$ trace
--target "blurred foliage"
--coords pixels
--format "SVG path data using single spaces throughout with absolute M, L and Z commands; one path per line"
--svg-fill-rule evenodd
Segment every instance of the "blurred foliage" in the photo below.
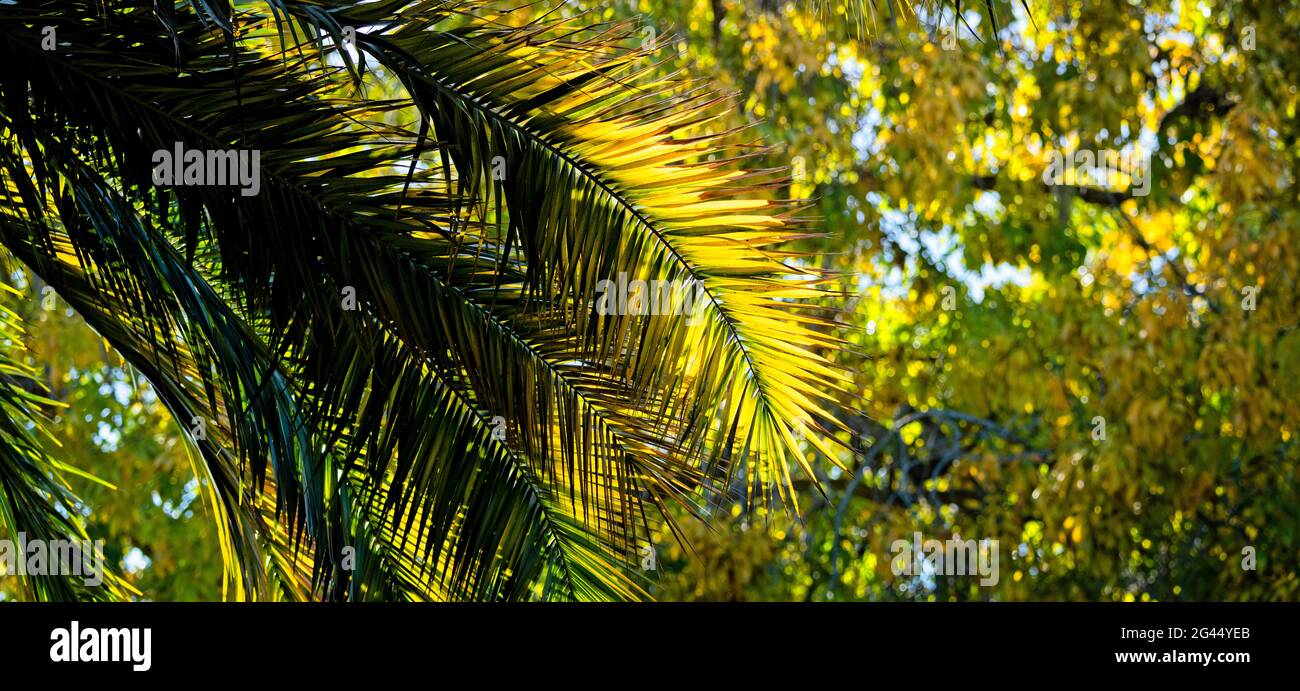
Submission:
M 81 502 L 90 539 L 103 539 L 106 563 L 147 599 L 193 601 L 220 600 L 221 557 L 214 547 L 211 519 L 196 492 L 196 483 L 179 430 L 143 378 L 136 377 L 93 331 L 69 308 L 25 271 L 13 270 L 5 280 L 16 292 L 3 292 L 3 306 L 17 313 L 27 328 L 23 343 L 4 343 L 6 353 L 42 368 L 49 397 L 65 405 L 55 413 L 49 428 L 55 435 L 48 452 L 103 482 L 72 475 L 65 478 Z M 10 579 L 0 579 L 0 595 L 10 600 L 17 595 Z
M 852 470 L 824 474 L 825 497 L 807 484 L 798 511 L 738 513 L 731 524 L 687 534 L 701 559 L 678 567 L 667 557 L 658 597 L 714 599 L 1294 599 L 1300 592 L 1300 484 L 1296 477 L 1300 343 L 1297 324 L 1296 75 L 1300 73 L 1300 9 L 1291 3 L 1028 3 L 964 4 L 961 19 L 948 8 L 918 15 L 863 37 L 830 4 L 670 1 L 615 3 L 601 11 L 606 19 L 639 18 L 655 37 L 671 37 L 664 69 L 682 69 L 721 81 L 741 96 L 732 126 L 759 119 L 756 137 L 775 146 L 764 161 L 793 169 L 789 196 L 811 198 L 826 236 L 811 242 L 841 274 L 848 303 L 840 318 L 855 352 L 843 363 L 856 374 L 851 403 L 864 416 L 844 421 L 861 434 L 841 461 Z M 1001 580 L 991 589 L 963 577 L 924 579 L 893 576 L 889 546 L 919 531 L 928 538 L 993 538 L 1001 543 Z M 1087 150 L 1150 154 L 1149 195 L 1135 176 L 1043 181 L 1053 155 Z M 1255 571 L 1241 567 L 1247 547 L 1255 549 Z M 680 551 L 668 535 L 661 550 Z

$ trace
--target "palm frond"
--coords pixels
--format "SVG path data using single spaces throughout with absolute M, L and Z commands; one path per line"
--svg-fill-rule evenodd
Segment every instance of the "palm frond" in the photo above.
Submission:
M 628 598 L 645 596 L 631 567 L 673 502 L 701 512 L 741 475 L 753 495 L 792 502 L 791 467 L 811 468 L 796 429 L 815 430 L 808 442 L 834 459 L 833 399 L 841 377 L 818 352 L 839 346 L 804 300 L 823 296 L 821 272 L 780 245 L 808 234 L 794 202 L 757 197 L 781 184 L 778 172 L 739 170 L 753 147 L 733 144 L 744 133 L 707 131 L 722 98 L 695 84 L 649 78 L 649 55 L 625 49 L 627 26 L 584 28 L 563 20 L 509 27 L 470 2 L 287 2 L 155 9 L 152 3 L 48 0 L 0 8 L 10 32 L 0 39 L 0 132 L 5 180 L 4 241 L 152 382 L 179 421 L 210 417 L 212 437 L 193 440 L 219 512 L 228 559 L 253 566 L 234 579 L 236 596 L 475 599 L 541 597 Z M 261 155 L 261 193 L 243 197 L 227 186 L 158 187 L 151 178 L 154 152 L 177 147 L 205 150 L 254 149 Z M 621 276 L 701 289 L 699 313 L 644 316 L 600 309 L 601 287 Z M 61 42 L 57 51 L 41 51 L 38 28 L 52 23 Z M 364 562 L 353 575 L 341 566 L 343 547 L 358 547 Z M 321 44 L 355 34 L 356 56 Z M 364 91 L 401 85 L 391 100 L 367 99 Z
M 370 19 L 341 4 L 330 20 L 357 31 L 357 47 L 402 80 L 434 136 L 458 143 L 443 150 L 444 164 L 457 170 L 455 197 L 475 204 L 456 211 L 463 224 L 479 231 L 473 242 L 497 245 L 499 259 L 527 266 L 521 299 L 560 304 L 558 318 L 577 339 L 575 346 L 597 364 L 613 364 L 637 397 L 648 396 L 660 406 L 652 419 L 665 425 L 655 431 L 677 458 L 702 459 L 706 470 L 728 459 L 746 459 L 754 488 L 788 488 L 790 461 L 811 470 L 793 429 L 819 429 L 841 379 L 815 349 L 836 346 L 816 317 L 798 317 L 799 299 L 821 297 L 819 272 L 773 248 L 807 234 L 788 202 L 746 198 L 746 194 L 781 181 L 728 167 L 745 156 L 723 146 L 727 133 L 698 133 L 722 98 L 706 89 L 643 78 L 652 66 L 647 53 L 620 49 L 631 37 L 631 27 L 612 26 L 588 36 L 568 21 L 519 29 L 484 20 L 442 30 L 443 17 L 425 5 L 399 10 L 396 18 Z M 596 314 L 600 285 L 619 276 L 703 288 L 705 323 L 692 326 L 687 319 L 645 320 L 634 314 Z M 310 21 L 316 15 L 291 2 L 279 2 L 281 9 Z M 320 19 L 321 30 L 333 34 L 339 30 Z M 493 175 L 502 160 L 509 173 Z

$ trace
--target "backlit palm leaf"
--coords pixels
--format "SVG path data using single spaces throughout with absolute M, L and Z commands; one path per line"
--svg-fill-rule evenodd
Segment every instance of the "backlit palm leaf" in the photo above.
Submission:
M 38 2 L 0 8 L 10 32 L 0 40 L 0 133 L 4 138 L 4 242 L 152 382 L 178 421 L 211 420 L 210 436 L 194 441 L 232 568 L 232 597 L 477 599 L 642 597 L 629 569 L 673 502 L 698 510 L 723 495 L 738 469 L 755 495 L 789 497 L 790 467 L 809 465 L 798 434 L 832 456 L 823 437 L 839 376 L 816 352 L 836 345 L 800 300 L 820 296 L 821 275 L 778 246 L 806 234 L 789 203 L 761 197 L 780 182 L 769 172 L 745 172 L 736 134 L 706 130 L 719 97 L 698 86 L 648 78 L 650 56 L 626 49 L 626 27 L 587 28 L 560 22 L 508 26 L 476 3 L 298 2 L 154 9 L 153 3 Z M 261 194 L 246 197 L 223 187 L 153 186 L 151 155 L 178 142 L 191 149 L 257 149 L 261 155 Z M 647 317 L 599 310 L 602 286 L 620 276 L 702 286 L 700 312 Z M 56 27 L 59 50 L 40 50 L 40 26 Z M 319 52 L 320 37 L 335 36 L 335 49 Z M 336 48 L 354 35 L 356 54 Z

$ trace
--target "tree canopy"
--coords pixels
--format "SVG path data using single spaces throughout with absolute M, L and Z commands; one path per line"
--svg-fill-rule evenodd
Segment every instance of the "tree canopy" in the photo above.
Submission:
M 824 237 L 807 241 L 842 276 L 844 334 L 854 347 L 836 356 L 854 376 L 852 409 L 864 414 L 846 471 L 827 469 L 825 497 L 808 484 L 799 522 L 737 512 L 732 533 L 701 530 L 703 561 L 667 546 L 684 571 L 668 581 L 672 597 L 815 599 L 1290 599 L 1296 597 L 1300 541 L 1297 471 L 1297 257 L 1296 139 L 1297 9 L 1290 3 L 998 3 L 923 11 L 866 37 L 799 3 L 640 3 L 631 9 L 686 37 L 679 64 L 714 75 L 746 99 L 735 119 L 761 118 L 763 139 L 781 145 L 769 160 L 795 170 L 790 196 L 814 198 Z M 1000 540 L 1004 578 L 991 589 L 962 578 L 917 579 L 892 575 L 889 545 L 916 533 Z M 1092 171 L 1075 168 L 1079 153 L 1139 164 Z

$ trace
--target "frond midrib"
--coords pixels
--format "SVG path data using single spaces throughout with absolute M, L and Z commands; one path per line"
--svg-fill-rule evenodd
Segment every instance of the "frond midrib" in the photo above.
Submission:
M 696 269 L 632 201 L 627 199 L 586 164 L 548 140 L 543 132 L 535 132 L 498 111 L 493 106 L 483 103 L 473 94 L 460 92 L 452 86 L 444 84 L 441 78 L 433 75 L 413 60 L 403 55 L 402 59 L 412 67 L 415 73 L 436 88 L 458 100 L 470 103 L 475 109 L 499 122 L 504 124 L 517 133 L 537 143 L 580 173 L 620 207 L 627 211 L 636 222 L 653 236 L 658 244 L 704 289 L 710 304 L 722 319 L 728 333 L 728 341 L 736 347 L 745 362 L 746 372 L 765 398 L 769 397 L 766 381 L 745 344 L 745 339 L 730 312 L 723 306 Z M 358 33 L 358 45 L 377 40 L 373 35 Z M 402 53 L 393 47 L 394 54 Z

